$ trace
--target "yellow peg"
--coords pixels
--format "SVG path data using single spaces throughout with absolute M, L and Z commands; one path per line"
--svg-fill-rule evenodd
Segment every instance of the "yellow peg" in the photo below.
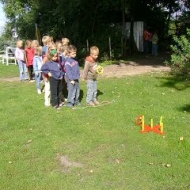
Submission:
M 153 119 L 151 119 L 151 130 L 153 127 Z
M 160 126 L 162 122 L 162 115 L 160 118 Z
M 142 117 L 142 131 L 144 131 L 144 114 Z
M 160 130 L 162 134 L 163 132 L 163 122 L 161 122 L 160 126 Z

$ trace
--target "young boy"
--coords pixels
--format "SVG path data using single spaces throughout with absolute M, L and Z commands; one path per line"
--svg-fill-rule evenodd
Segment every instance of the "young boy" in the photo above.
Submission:
M 76 54 L 77 50 L 75 46 L 71 45 L 69 45 L 67 49 L 68 55 L 68 57 L 66 57 L 65 64 L 65 69 L 67 77 L 67 84 L 68 92 L 67 105 L 68 107 L 72 107 L 76 105 L 80 105 L 79 100 L 80 89 L 79 84 L 80 73 L 79 66 L 78 62 L 74 59 L 76 56 Z
M 86 57 L 85 61 L 84 72 L 84 80 L 87 80 L 87 94 L 86 101 L 87 105 L 92 106 L 98 105 L 100 103 L 97 100 L 97 76 L 98 76 L 96 71 L 97 65 L 98 65 L 96 61 L 98 57 L 99 53 L 99 51 L 98 47 L 94 46 L 93 45 L 90 49 L 90 56 Z
M 45 61 L 43 62 L 47 61 L 46 56 L 48 49 L 49 44 L 51 40 L 49 36 L 43 36 L 42 41 L 43 45 L 42 50 L 42 57 Z
M 63 94 L 62 92 L 61 97 L 62 101 L 66 102 L 67 101 L 66 97 L 68 96 L 67 85 L 67 78 L 65 68 L 65 62 L 68 55 L 67 48 L 68 50 L 68 46 L 64 45 L 66 46 L 61 46 L 60 49 L 59 62 L 62 68 L 63 73 L 63 77 L 62 81 L 63 89 L 62 87 L 63 91 Z

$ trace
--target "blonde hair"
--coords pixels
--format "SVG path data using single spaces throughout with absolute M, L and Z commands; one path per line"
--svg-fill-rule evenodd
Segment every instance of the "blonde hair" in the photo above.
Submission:
M 68 53 L 75 52 L 77 51 L 77 48 L 73 45 L 69 45 L 67 51 L 68 49 Z
M 25 43 L 25 47 L 28 47 L 30 43 L 30 48 L 31 46 L 31 40 L 26 40 Z
M 35 50 L 35 55 L 41 56 L 42 54 L 42 46 L 38 46 Z
M 42 39 L 43 44 L 45 45 L 49 44 L 47 43 L 51 41 L 50 36 L 43 36 Z
M 62 45 L 61 41 L 56 41 L 55 45 L 58 52 L 59 51 L 60 53 L 60 49 Z
M 97 46 L 94 46 L 90 47 L 90 54 L 93 54 L 94 52 L 99 53 L 99 48 Z
M 39 41 L 37 40 L 32 40 L 31 45 L 32 48 L 37 48 L 39 45 Z
M 60 53 L 67 52 L 68 52 L 68 46 L 66 45 L 62 45 L 60 48 Z
M 68 38 L 62 38 L 62 45 L 68 45 L 70 41 Z

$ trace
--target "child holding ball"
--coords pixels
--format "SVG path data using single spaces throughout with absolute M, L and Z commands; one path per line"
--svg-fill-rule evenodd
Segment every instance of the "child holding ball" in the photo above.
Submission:
M 87 105 L 92 106 L 99 105 L 99 102 L 97 100 L 97 79 L 98 75 L 96 69 L 98 65 L 96 60 L 97 60 L 99 54 L 99 50 L 98 47 L 94 46 L 93 45 L 90 49 L 90 55 L 86 57 L 85 61 L 84 70 L 84 80 L 87 81 L 87 92 L 86 101 Z

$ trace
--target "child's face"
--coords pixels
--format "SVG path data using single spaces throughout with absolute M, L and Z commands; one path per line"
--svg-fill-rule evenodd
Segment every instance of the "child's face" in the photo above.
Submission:
M 64 51 L 63 51 L 62 55 L 65 56 L 69 55 L 68 54 L 68 51 L 66 50 Z
M 62 45 L 68 45 L 69 44 L 69 40 L 64 38 L 62 40 Z
M 17 45 L 20 49 L 21 48 L 23 47 L 23 42 L 21 41 L 19 41 Z
M 71 51 L 69 54 L 69 55 L 71 58 L 75 58 L 76 56 L 76 51 Z
M 97 51 L 92 51 L 91 54 L 90 54 L 94 61 L 95 60 L 98 58 L 99 52 Z
M 60 49 L 62 45 L 63 44 L 59 43 L 58 42 L 57 49 Z
M 31 42 L 29 40 L 27 43 L 27 47 L 30 48 L 31 46 Z

